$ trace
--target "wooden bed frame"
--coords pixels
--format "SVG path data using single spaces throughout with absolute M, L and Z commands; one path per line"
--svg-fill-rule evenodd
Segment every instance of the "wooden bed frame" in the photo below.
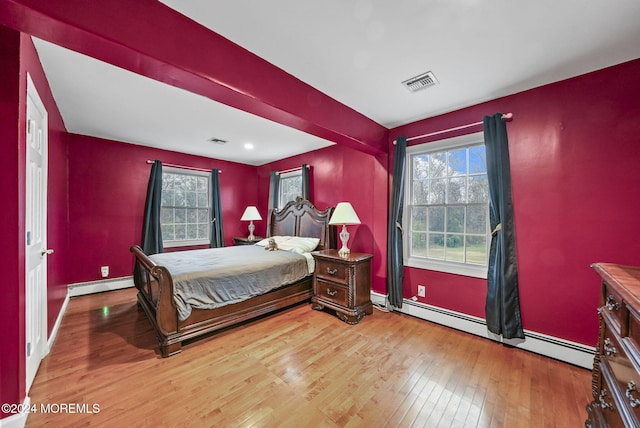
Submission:
M 309 300 L 312 294 L 312 276 L 310 275 L 297 282 L 241 302 L 214 309 L 193 309 L 191 315 L 184 321 L 179 320 L 173 297 L 174 293 L 172 276 L 166 268 L 153 262 L 137 245 L 129 249 L 136 257 L 134 272 L 134 282 L 138 291 L 137 300 L 151 322 L 159 341 L 161 356 L 167 357 L 181 352 L 182 342 L 299 303 Z M 328 224 L 333 211 L 331 207 L 323 211 L 318 210 L 309 202 L 299 198 L 295 201 L 289 202 L 283 209 L 271 211 L 268 221 L 268 236 L 293 236 L 316 237 L 320 239 L 318 249 L 336 248 L 336 229 Z

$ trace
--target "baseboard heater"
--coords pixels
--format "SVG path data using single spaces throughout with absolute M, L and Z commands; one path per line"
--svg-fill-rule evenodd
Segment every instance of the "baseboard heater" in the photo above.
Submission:
M 515 340 L 503 339 L 499 336 L 489 332 L 484 319 L 403 298 L 403 305 L 401 309 L 392 308 L 396 311 L 458 330 L 496 341 L 588 369 L 593 368 L 593 360 L 595 353 L 595 347 L 585 345 L 536 332 L 525 330 L 525 340 Z M 389 308 L 387 296 L 372 291 L 371 296 L 373 304 Z
M 134 287 L 134 285 L 132 276 L 118 278 L 108 279 L 80 283 L 76 283 L 68 285 L 68 297 L 74 297 L 108 291 Z

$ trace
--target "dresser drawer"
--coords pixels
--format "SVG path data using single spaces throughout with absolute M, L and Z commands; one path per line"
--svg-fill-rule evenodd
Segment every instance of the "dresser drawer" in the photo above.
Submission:
M 610 394 L 618 394 L 620 404 L 628 408 L 628 412 L 623 412 L 633 418 L 631 426 L 638 426 L 638 420 L 640 420 L 640 376 L 626 352 L 625 349 L 629 346 L 628 339 L 621 339 L 606 325 L 604 330 L 601 359 L 601 365 L 605 372 L 610 371 L 612 379 L 602 385 L 605 390 L 608 387 Z M 624 345 L 621 341 L 627 341 Z M 607 376 L 602 376 L 606 380 Z M 612 384 L 604 386 L 607 383 Z
M 316 288 L 315 293 L 316 296 L 322 299 L 329 300 L 335 303 L 346 307 L 349 305 L 348 296 L 348 288 L 334 282 L 327 281 L 317 278 L 315 285 Z
M 348 265 L 338 263 L 334 263 L 321 259 L 317 259 L 316 262 L 315 273 L 318 278 L 323 278 L 331 281 L 338 282 L 344 284 L 348 284 L 349 274 L 349 269 Z
M 620 410 L 617 406 L 614 397 L 618 392 L 610 371 L 606 364 L 602 364 L 601 368 L 603 372 L 603 380 L 601 388 L 597 397 L 593 404 L 599 410 L 595 416 L 594 420 L 590 420 L 591 424 L 585 424 L 585 426 L 593 427 L 622 428 L 626 426 L 621 416 Z M 609 384 L 609 379 L 614 385 Z

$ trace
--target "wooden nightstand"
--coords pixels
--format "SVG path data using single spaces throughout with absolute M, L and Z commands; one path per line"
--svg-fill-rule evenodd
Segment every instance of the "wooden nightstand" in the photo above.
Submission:
M 320 311 L 325 307 L 335 310 L 338 317 L 348 324 L 357 324 L 366 315 L 370 315 L 374 312 L 370 296 L 371 268 L 372 254 L 352 253 L 346 258 L 339 257 L 337 250 L 324 250 L 311 253 L 315 260 L 315 267 L 313 285 L 312 308 Z
M 253 245 L 260 241 L 264 239 L 263 237 L 255 236 L 255 239 L 252 241 L 249 240 L 248 237 L 235 237 L 233 238 L 234 242 L 234 245 Z

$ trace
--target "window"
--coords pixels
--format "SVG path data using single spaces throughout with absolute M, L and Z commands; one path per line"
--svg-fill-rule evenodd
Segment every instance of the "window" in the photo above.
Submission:
M 170 247 L 209 244 L 210 240 L 209 232 L 210 222 L 210 177 L 209 173 L 167 167 L 163 168 L 162 187 L 161 226 L 164 247 Z
M 295 170 L 297 171 L 288 172 L 280 174 L 280 180 L 279 199 L 278 208 L 283 208 L 288 202 L 296 200 L 296 198 L 302 195 L 302 170 Z
M 488 187 L 485 151 L 482 132 L 407 148 L 407 171 L 404 224 L 406 252 L 405 264 L 409 266 L 486 278 L 487 270 L 488 246 L 490 242 L 488 200 Z

